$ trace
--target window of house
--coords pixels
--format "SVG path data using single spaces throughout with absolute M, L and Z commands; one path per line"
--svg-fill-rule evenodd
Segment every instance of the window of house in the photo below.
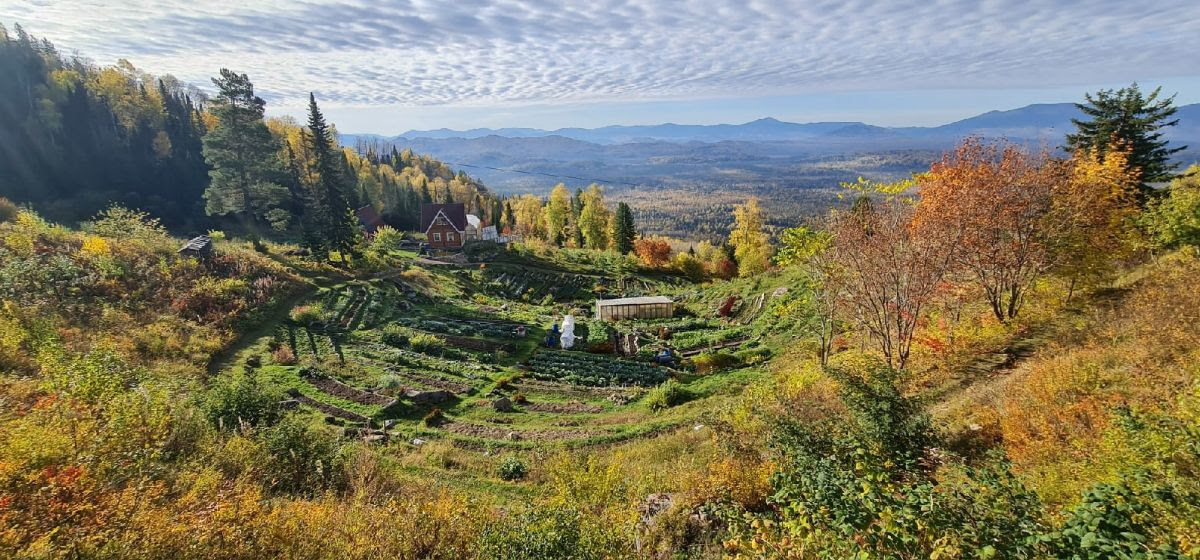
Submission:
M 434 233 L 433 234 L 433 240 L 439 242 L 441 241 L 441 234 L 436 232 Z
M 446 238 L 448 242 L 453 242 L 455 239 L 455 234 L 453 233 L 447 233 L 447 237 Z

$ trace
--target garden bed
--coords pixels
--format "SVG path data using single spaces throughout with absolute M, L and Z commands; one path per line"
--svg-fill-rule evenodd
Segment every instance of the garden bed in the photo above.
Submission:
M 369 418 L 363 415 L 332 405 L 325 403 L 304 395 L 296 389 L 292 389 L 288 391 L 290 397 L 327 415 L 355 422 L 369 422 Z
M 529 361 L 533 378 L 549 381 L 558 381 L 572 384 L 598 387 L 636 385 L 645 387 L 659 385 L 669 377 L 664 369 L 645 363 L 621 359 L 605 355 L 573 351 L 541 351 L 534 354 Z
M 301 375 L 307 382 L 323 392 L 343 399 L 361 404 L 379 406 L 385 408 L 395 404 L 395 400 L 383 395 L 361 390 L 345 384 L 325 374 L 301 371 Z

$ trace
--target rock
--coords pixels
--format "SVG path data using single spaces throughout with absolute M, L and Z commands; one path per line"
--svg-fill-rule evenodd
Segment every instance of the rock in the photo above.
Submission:
M 513 412 L 514 409 L 512 401 L 506 397 L 501 397 L 491 401 L 492 409 L 498 412 Z
M 705 427 L 703 424 L 697 424 L 693 426 L 693 431 L 699 431 Z
M 442 403 L 454 397 L 449 391 L 441 390 L 428 391 L 408 390 L 403 395 L 417 404 L 431 404 Z
M 410 443 L 415 446 L 421 446 L 425 444 L 426 440 L 419 438 L 414 438 Z
M 521 435 L 519 433 L 515 432 L 509 432 L 507 436 L 507 438 L 511 441 L 518 441 L 522 439 Z
M 390 429 L 396 425 L 397 421 L 394 419 L 389 419 L 384 421 L 383 426 L 384 430 L 386 430 Z

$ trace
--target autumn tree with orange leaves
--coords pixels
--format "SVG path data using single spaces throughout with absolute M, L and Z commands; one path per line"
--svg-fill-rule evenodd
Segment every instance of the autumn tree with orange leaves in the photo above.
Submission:
M 670 261 L 671 251 L 671 246 L 669 242 L 666 238 L 659 236 L 637 238 L 634 243 L 634 251 L 642 264 L 647 267 L 654 268 L 660 268 L 666 265 Z
M 1071 179 L 1071 166 L 1069 162 L 1052 158 L 1047 151 L 1032 153 L 1008 143 L 985 143 L 977 139 L 966 139 L 919 178 L 921 202 L 913 219 L 920 236 L 943 239 L 956 267 L 973 278 L 982 289 L 996 318 L 1004 324 L 1016 318 L 1034 281 L 1054 265 L 1055 245 L 1062 226 L 1053 211 L 1053 193 Z
M 907 363 L 915 332 L 922 314 L 951 265 L 945 238 L 922 235 L 912 226 L 913 202 L 904 197 L 889 196 L 877 201 L 864 194 L 849 211 L 832 211 L 827 225 L 831 236 L 826 250 L 839 271 L 841 288 L 851 317 L 874 338 L 889 367 L 902 370 Z

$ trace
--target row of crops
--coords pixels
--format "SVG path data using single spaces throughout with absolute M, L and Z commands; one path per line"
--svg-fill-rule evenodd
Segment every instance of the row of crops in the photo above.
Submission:
M 472 336 L 490 338 L 511 338 L 516 323 L 510 324 L 498 322 L 470 321 L 445 321 L 430 319 L 423 319 L 411 317 L 402 317 L 395 320 L 396 324 L 415 329 L 441 334 L 461 336 Z
M 597 281 L 596 277 L 577 274 L 548 272 L 543 270 L 509 269 L 490 268 L 485 270 L 484 274 L 487 287 L 497 294 L 514 299 L 541 300 L 549 296 L 558 301 L 563 301 L 590 298 L 594 294 Z
M 328 290 L 322 297 L 320 302 L 323 309 L 326 310 L 328 323 L 342 327 L 347 330 L 370 329 L 385 323 L 393 317 L 399 308 L 407 306 L 405 295 L 394 283 L 381 280 L 374 280 L 367 283 L 355 283 L 347 284 Z
M 574 351 L 541 351 L 534 354 L 529 361 L 533 378 L 548 381 L 555 381 L 579 385 L 594 386 L 625 386 L 629 385 L 652 386 L 660 384 L 667 379 L 666 370 L 649 364 L 624 360 L 607 355 L 596 354 Z

